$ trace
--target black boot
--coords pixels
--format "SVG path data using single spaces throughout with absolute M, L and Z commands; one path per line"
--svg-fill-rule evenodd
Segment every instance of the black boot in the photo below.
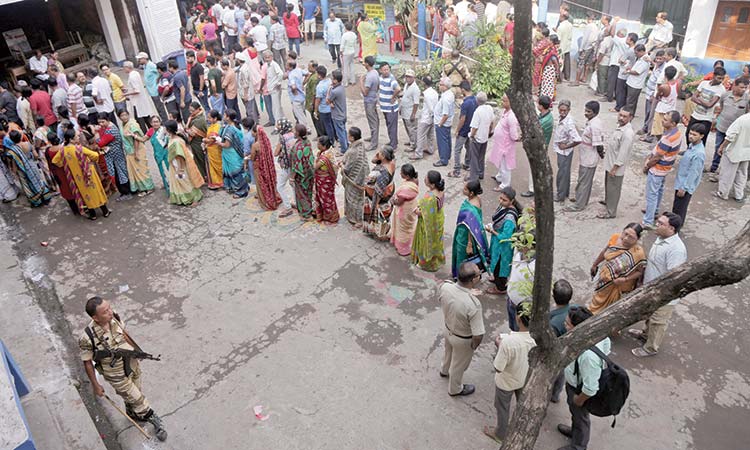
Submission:
M 148 421 L 154 426 L 155 430 L 155 434 L 157 438 L 161 441 L 165 441 L 167 438 L 167 432 L 164 427 L 160 417 L 154 413 L 149 417 Z

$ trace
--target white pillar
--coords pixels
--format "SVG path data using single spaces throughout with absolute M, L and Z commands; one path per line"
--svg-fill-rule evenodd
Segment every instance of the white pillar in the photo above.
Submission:
M 125 52 L 121 40 L 116 18 L 113 12 L 110 0 L 95 0 L 94 2 L 102 27 L 103 33 L 113 61 L 120 61 L 126 58 Z
M 704 58 L 705 56 L 719 0 L 693 0 L 682 51 L 682 56 L 687 57 Z

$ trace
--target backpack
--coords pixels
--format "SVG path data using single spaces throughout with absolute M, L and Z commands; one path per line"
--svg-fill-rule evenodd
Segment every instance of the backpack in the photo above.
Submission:
M 589 349 L 606 362 L 606 366 L 602 371 L 599 380 L 599 390 L 594 396 L 589 398 L 584 404 L 589 413 L 599 417 L 615 416 L 611 426 L 613 429 L 616 424 L 616 417 L 619 413 L 627 400 L 630 390 L 630 386 L 629 377 L 625 369 L 611 361 L 599 348 L 593 346 Z M 576 359 L 574 374 L 578 377 L 579 369 L 578 358 Z M 582 386 L 582 382 L 577 388 L 576 392 L 580 394 Z

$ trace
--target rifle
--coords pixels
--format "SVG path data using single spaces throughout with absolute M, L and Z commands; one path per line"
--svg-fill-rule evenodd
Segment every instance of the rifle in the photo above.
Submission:
M 115 349 L 110 348 L 108 352 L 111 359 L 110 366 L 112 369 L 116 363 L 118 358 L 122 358 L 124 371 L 126 376 L 129 376 L 131 372 L 130 363 L 131 358 L 138 359 L 146 359 L 150 360 L 161 361 L 161 355 L 154 356 L 139 349 L 135 350 Z

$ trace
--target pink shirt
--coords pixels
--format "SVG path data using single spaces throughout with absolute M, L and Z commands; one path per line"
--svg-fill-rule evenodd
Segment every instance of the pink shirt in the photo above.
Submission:
M 208 22 L 202 29 L 202 30 L 205 40 L 209 41 L 216 40 L 217 38 L 216 31 L 217 27 L 214 23 Z
M 493 163 L 496 167 L 500 167 L 500 163 L 504 158 L 507 169 L 514 169 L 516 166 L 515 153 L 515 146 L 520 137 L 520 129 L 519 124 L 512 110 L 508 109 L 501 112 L 501 116 L 494 130 L 493 145 L 488 160 Z
M 287 13 L 284 13 L 282 17 L 284 25 L 286 29 L 287 37 L 291 39 L 296 38 L 301 38 L 299 27 L 299 20 L 296 14 L 292 13 L 287 18 Z

